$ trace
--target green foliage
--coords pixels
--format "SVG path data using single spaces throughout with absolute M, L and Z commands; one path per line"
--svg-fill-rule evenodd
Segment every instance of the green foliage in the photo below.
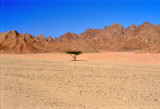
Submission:
M 79 55 L 83 52 L 79 51 L 66 51 L 67 54 L 69 54 Z

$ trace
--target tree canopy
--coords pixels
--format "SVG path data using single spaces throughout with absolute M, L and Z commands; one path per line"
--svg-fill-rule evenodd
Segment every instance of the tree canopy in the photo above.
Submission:
M 83 52 L 79 51 L 66 51 L 67 54 L 72 54 L 79 55 Z
M 83 52 L 79 51 L 66 51 L 66 53 L 71 55 L 73 58 L 75 62 L 77 55 L 79 55 Z

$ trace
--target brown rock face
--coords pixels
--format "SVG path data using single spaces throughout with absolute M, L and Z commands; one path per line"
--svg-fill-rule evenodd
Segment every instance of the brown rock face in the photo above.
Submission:
M 160 25 L 153 25 L 150 23 L 146 22 L 141 25 L 137 26 L 133 24 L 125 29 L 119 24 L 117 24 L 113 23 L 111 26 L 107 27 L 107 26 L 102 29 L 104 30 L 98 29 L 88 29 L 84 32 L 80 34 L 77 35 L 73 33 L 68 32 L 58 38 L 52 39 L 51 35 L 47 38 L 45 38 L 42 34 L 39 36 L 35 37 L 29 34 L 23 34 L 19 33 L 16 31 L 9 31 L 5 33 L 0 33 L 0 52 L 3 53 L 29 53 L 50 52 L 63 52 L 67 50 L 79 50 L 83 52 L 97 52 L 102 50 L 109 51 L 123 51 L 138 50 L 138 52 L 145 53 L 160 53 Z
M 103 27 L 105 28 L 101 31 L 96 33 L 97 34 L 92 34 L 87 36 L 86 34 L 89 33 L 89 32 L 86 33 L 86 30 L 84 33 L 79 34 L 78 36 L 82 38 L 92 45 L 95 48 L 99 51 L 103 50 L 108 51 L 119 51 L 134 50 L 138 50 L 138 52 L 151 53 L 160 53 L 160 31 L 160 26 L 158 25 L 156 26 L 151 24 L 151 23 L 146 22 L 141 25 L 135 26 L 137 25 L 132 24 L 132 25 L 125 29 L 119 24 L 117 24 L 113 23 L 112 25 L 108 27 Z M 95 31 L 95 29 L 93 29 L 89 31 Z M 86 37 L 83 37 L 84 35 Z
M 86 41 L 82 39 L 78 39 L 78 37 L 77 35 L 73 33 L 69 33 L 69 32 L 58 38 L 54 39 L 50 38 L 52 37 L 50 36 L 47 38 L 43 37 L 45 36 L 41 34 L 40 36 L 35 37 L 31 35 L 27 34 L 21 34 L 15 31 L 9 31 L 5 33 L 0 33 L 0 53 L 32 53 L 49 52 L 63 52 L 69 50 L 79 50 L 85 52 L 98 52 L 90 45 L 88 45 Z
M 16 53 L 28 53 L 43 52 L 43 51 L 40 46 L 36 43 L 35 44 L 36 40 L 36 37 L 34 37 L 28 34 L 23 34 L 23 35 L 19 33 L 16 31 L 9 31 L 5 33 L 0 33 L 0 52 Z
M 70 50 L 76 50 L 84 52 L 97 52 L 97 51 L 96 49 L 91 46 L 93 45 L 88 44 L 87 41 L 83 40 L 83 39 L 78 37 L 76 34 L 67 32 L 67 33 L 63 35 L 56 39 L 54 39 L 54 40 L 51 44 L 52 46 L 51 51 L 60 52 L 62 52 Z
M 50 36 L 46 39 L 48 42 L 52 42 L 53 40 L 51 36 Z

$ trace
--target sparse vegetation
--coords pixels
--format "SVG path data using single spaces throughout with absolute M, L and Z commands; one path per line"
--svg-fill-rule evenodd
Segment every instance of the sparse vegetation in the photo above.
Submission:
M 76 60 L 77 55 L 79 55 L 83 52 L 79 51 L 66 51 L 66 53 L 71 55 L 73 58 L 75 62 Z

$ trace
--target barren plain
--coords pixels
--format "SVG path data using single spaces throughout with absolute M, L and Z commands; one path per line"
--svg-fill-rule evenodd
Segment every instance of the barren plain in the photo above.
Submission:
M 1 54 L 0 57 L 0 97 L 0 108 L 3 109 L 160 109 L 160 54 L 136 54 L 132 52 L 103 52 L 99 53 L 85 53 L 77 57 L 79 61 L 69 61 L 73 58 L 68 54 L 56 53 L 30 54 Z

